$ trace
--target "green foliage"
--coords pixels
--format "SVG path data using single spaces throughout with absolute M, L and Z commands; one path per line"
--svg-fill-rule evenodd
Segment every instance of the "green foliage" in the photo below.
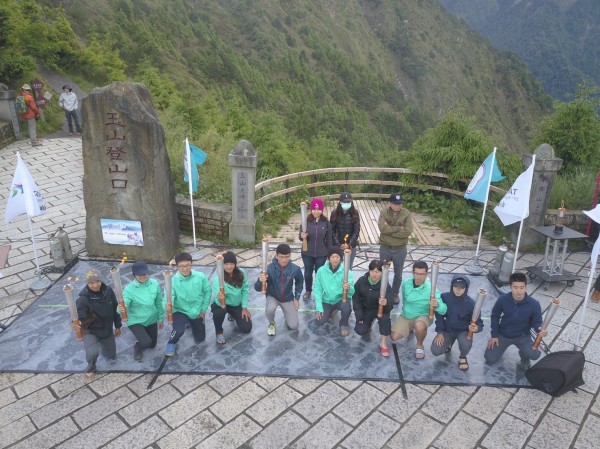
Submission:
M 563 200 L 567 209 L 587 210 L 592 207 L 593 198 L 598 172 L 590 167 L 579 167 L 572 171 L 568 172 L 560 171 L 555 179 L 548 207 L 556 209 L 560 206 Z
M 119 50 L 116 48 L 114 38 L 108 33 L 101 34 L 91 33 L 88 37 L 88 43 L 82 50 L 80 57 L 80 63 L 82 64 L 79 69 L 82 74 L 89 79 L 99 84 L 120 80 L 126 80 L 127 78 L 125 74 L 126 64 L 120 57 Z

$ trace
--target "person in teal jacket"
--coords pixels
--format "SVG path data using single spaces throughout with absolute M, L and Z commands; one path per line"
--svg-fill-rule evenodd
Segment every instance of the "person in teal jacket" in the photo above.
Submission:
M 226 341 L 224 337 L 223 324 L 225 317 L 228 313 L 235 320 L 239 330 L 243 333 L 249 333 L 252 329 L 251 313 L 248 310 L 249 283 L 246 274 L 242 269 L 237 267 L 237 260 L 235 254 L 228 250 L 223 256 L 224 270 L 224 294 L 220 292 L 220 287 L 218 274 L 214 276 L 212 284 L 213 301 L 211 307 L 216 336 L 216 343 L 225 345 Z M 221 306 L 223 299 L 225 302 L 225 307 Z
M 132 266 L 132 272 L 135 278 L 123 289 L 123 297 L 128 318 L 127 325 L 137 340 L 134 345 L 133 352 L 134 360 L 141 360 L 144 349 L 156 347 L 157 342 L 158 328 L 163 329 L 164 311 L 163 299 L 158 281 L 149 277 L 149 271 L 147 265 L 144 261 L 136 261 Z M 122 314 L 123 308 L 119 305 L 119 313 Z
M 173 328 L 164 355 L 171 356 L 175 353 L 176 345 L 185 332 L 185 324 L 190 323 L 195 343 L 199 344 L 205 340 L 205 314 L 211 298 L 211 289 L 209 280 L 204 273 L 192 270 L 192 256 L 188 253 L 181 253 L 175 256 L 175 262 L 178 269 L 172 280 L 173 322 Z
M 405 280 L 402 284 L 402 311 L 400 316 L 397 321 L 393 324 L 391 334 L 391 340 L 395 341 L 408 336 L 410 331 L 413 329 L 416 337 L 416 344 L 415 357 L 422 360 L 425 356 L 423 343 L 427 334 L 427 329 L 431 324 L 429 317 L 430 304 L 439 315 L 445 315 L 447 308 L 446 304 L 442 300 L 439 290 L 436 287 L 434 298 L 430 300 L 431 292 L 431 282 L 427 279 L 428 267 L 427 263 L 423 261 L 416 261 L 413 265 L 413 277 Z
M 315 300 L 316 316 L 316 320 L 317 324 L 321 325 L 328 322 L 334 311 L 341 310 L 340 326 L 341 336 L 348 336 L 349 332 L 348 321 L 352 310 L 351 305 L 352 297 L 354 293 L 354 283 L 352 270 L 348 274 L 348 282 L 344 283 L 344 267 L 342 262 L 343 252 L 340 247 L 331 247 L 328 252 L 328 262 L 323 265 L 317 272 L 313 292 Z M 343 293 L 344 287 L 347 291 L 347 300 L 343 302 Z

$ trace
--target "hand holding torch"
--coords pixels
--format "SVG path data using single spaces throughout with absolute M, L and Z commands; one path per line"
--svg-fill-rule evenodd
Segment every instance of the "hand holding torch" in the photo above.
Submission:
M 172 290 L 172 270 L 168 269 L 163 270 L 164 282 L 165 293 L 166 297 L 166 301 L 167 321 L 169 325 L 173 325 L 173 313 Z
M 75 334 L 78 341 L 83 341 L 83 333 L 81 328 L 81 324 L 79 320 L 76 305 L 73 296 L 73 286 L 70 284 L 66 284 L 63 288 L 71 317 L 72 327 L 75 331 Z
M 307 206 L 306 202 L 301 202 L 300 207 L 301 205 L 301 222 L 302 232 L 306 233 L 307 231 Z M 307 236 L 303 237 L 303 251 L 307 252 L 308 248 L 307 241 Z
M 269 250 L 269 241 L 267 238 L 263 238 L 262 241 L 262 273 L 265 277 L 267 274 L 267 258 Z M 262 293 L 266 295 L 267 289 L 267 281 L 265 280 L 262 284 Z
M 115 293 L 117 297 L 118 302 L 121 313 L 121 317 L 123 321 L 127 321 L 128 317 L 123 297 L 123 293 L 120 275 L 120 267 L 116 265 L 111 268 L 110 272 L 112 277 L 114 288 Z
M 533 344 L 532 349 L 537 350 L 539 346 L 544 335 L 541 334 L 546 334 L 547 328 L 554 316 L 556 312 L 560 306 L 560 302 L 558 298 L 554 298 L 552 301 L 544 319 L 542 326 Z
M 434 307 L 430 302 L 436 299 L 435 294 L 437 287 L 437 283 L 439 270 L 439 266 L 440 260 L 436 260 L 432 263 L 431 286 L 430 300 L 429 319 L 433 321 L 434 315 Z
M 225 296 L 224 281 L 224 259 L 222 255 L 217 255 L 216 258 L 217 273 L 219 281 L 219 299 L 222 310 L 226 308 Z
M 343 261 L 344 265 L 343 280 L 344 285 L 343 288 L 343 294 L 342 299 L 343 303 L 347 302 L 348 289 L 346 287 L 347 282 L 348 284 L 349 277 L 351 250 L 346 249 L 345 251 L 344 249 L 344 257 Z
M 389 280 L 389 270 L 390 266 L 389 262 L 385 262 L 382 267 L 382 274 L 380 288 L 380 299 L 386 299 L 386 292 Z M 377 317 L 382 319 L 384 306 L 381 304 L 379 304 L 378 309 Z
M 486 290 L 480 287 L 477 299 L 475 303 L 474 310 L 473 309 L 470 325 L 477 325 L 477 322 L 480 316 L 482 306 L 487 294 Z M 472 340 L 473 336 L 473 332 L 469 329 L 467 336 L 467 340 Z

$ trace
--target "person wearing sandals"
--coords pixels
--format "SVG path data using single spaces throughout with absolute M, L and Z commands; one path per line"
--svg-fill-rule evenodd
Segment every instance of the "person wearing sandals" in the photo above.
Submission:
M 336 208 L 331 214 L 330 219 L 332 230 L 332 242 L 334 246 L 339 246 L 342 250 L 351 249 L 350 269 L 352 269 L 357 250 L 358 241 L 360 232 L 360 218 L 358 210 L 354 207 L 351 194 L 348 192 L 343 192 L 340 196 L 338 204 Z
M 305 292 L 303 296 L 304 301 L 308 301 L 311 297 L 313 286 L 313 271 L 316 273 L 324 264 L 327 258 L 328 249 L 332 246 L 332 238 L 331 225 L 326 216 L 323 215 L 324 203 L 321 198 L 315 197 L 310 204 L 311 213 L 307 216 L 307 230 L 300 228 L 299 239 L 303 240 L 305 236 L 307 240 L 307 251 L 302 251 L 301 254 L 304 266 L 304 270 Z
M 352 270 L 348 274 L 348 282 L 344 284 L 344 268 L 342 260 L 343 252 L 340 247 L 331 247 L 328 252 L 328 262 L 321 267 L 317 273 L 314 285 L 314 292 L 316 315 L 316 321 L 319 326 L 327 323 L 335 310 L 341 311 L 340 326 L 341 336 L 349 336 L 348 320 L 352 310 L 351 305 L 351 299 L 354 293 L 354 284 Z M 343 301 L 343 289 L 347 289 L 347 301 Z
M 218 276 L 214 275 L 212 285 L 213 300 L 211 307 L 216 336 L 216 343 L 225 345 L 226 341 L 224 336 L 223 325 L 224 320 L 227 313 L 235 321 L 241 333 L 249 333 L 252 329 L 251 313 L 247 309 L 248 305 L 249 287 L 248 279 L 245 273 L 242 269 L 237 267 L 237 260 L 235 255 L 231 250 L 223 254 L 224 272 L 224 294 L 219 291 L 220 289 Z M 221 308 L 221 300 L 225 300 L 225 308 Z
M 446 315 L 435 314 L 436 329 L 437 335 L 432 342 L 430 350 L 435 357 L 450 352 L 455 341 L 458 340 L 459 352 L 459 359 L 458 366 L 461 371 L 466 371 L 469 367 L 467 356 L 471 349 L 473 341 L 466 338 L 469 331 L 475 333 L 480 332 L 483 328 L 483 322 L 480 316 L 476 324 L 471 324 L 472 313 L 475 306 L 475 302 L 468 294 L 468 290 L 470 282 L 467 276 L 461 275 L 456 275 L 452 278 L 450 291 L 442 294 L 441 297 L 447 307 Z
M 384 357 L 389 357 L 390 351 L 386 340 L 391 333 L 391 323 L 390 316 L 393 306 L 393 292 L 390 285 L 387 286 L 385 298 L 380 298 L 380 292 L 383 262 L 377 259 L 371 261 L 369 265 L 369 271 L 359 278 L 354 287 L 355 289 L 352 299 L 356 322 L 354 331 L 358 334 L 362 336 L 370 332 L 371 327 L 375 319 L 378 319 L 380 337 L 380 354 Z M 383 308 L 383 313 L 381 317 L 377 317 L 380 304 Z
M 440 291 L 436 288 L 434 299 L 430 299 L 431 291 L 431 282 L 427 279 L 428 267 L 427 263 L 423 261 L 416 261 L 413 265 L 413 276 L 405 280 L 402 284 L 402 311 L 400 316 L 392 326 L 391 340 L 395 341 L 408 336 L 411 330 L 414 330 L 416 341 L 415 357 L 422 360 L 425 356 L 423 343 L 426 337 L 428 328 L 431 324 L 429 317 L 430 304 L 438 314 L 443 315 L 447 312 L 447 307 L 441 298 Z

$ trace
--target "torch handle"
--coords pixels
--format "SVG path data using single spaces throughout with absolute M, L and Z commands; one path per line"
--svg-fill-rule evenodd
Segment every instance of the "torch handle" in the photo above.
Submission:
M 302 250 L 305 252 L 309 250 L 308 249 L 307 237 L 304 237 L 303 240 L 302 246 Z
M 382 318 L 383 314 L 384 306 L 381 304 L 379 304 L 378 309 L 377 316 L 380 320 Z
M 82 341 L 83 339 L 83 331 L 81 328 L 81 324 L 79 320 L 75 320 L 71 322 L 76 326 L 75 334 L 77 341 Z
M 173 305 L 172 303 L 168 303 L 166 304 L 167 316 L 167 321 L 169 325 L 172 325 L 173 323 Z
M 536 338 L 532 346 L 533 351 L 534 350 L 537 350 L 542 341 L 542 337 L 541 333 L 539 333 Z
M 348 290 L 344 287 L 343 289 L 342 302 L 344 303 L 348 302 L 347 301 Z
M 221 308 L 224 309 L 226 308 L 225 292 L 224 288 L 220 288 L 218 293 L 223 295 L 223 299 L 221 301 L 220 299 Z
M 261 288 L 262 294 L 266 294 L 267 290 L 267 283 L 266 279 L 263 283 L 262 281 L 262 290 Z M 261 273 L 266 276 L 266 272 L 264 271 Z
M 467 340 L 471 341 L 473 337 L 473 333 L 470 329 L 467 334 Z M 477 323 L 477 322 L 472 320 L 470 323 L 472 325 L 476 325 Z
M 119 306 L 122 308 L 121 317 L 123 321 L 128 321 L 128 316 L 125 304 L 123 299 L 121 298 L 119 298 L 118 303 L 119 301 Z

